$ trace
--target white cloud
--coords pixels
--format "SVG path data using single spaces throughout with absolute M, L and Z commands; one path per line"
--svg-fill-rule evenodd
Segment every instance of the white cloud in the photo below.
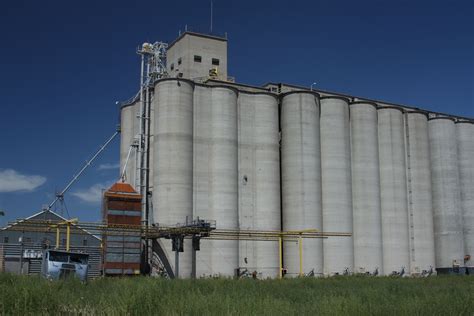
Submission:
M 97 169 L 100 170 L 104 170 L 119 169 L 120 167 L 120 163 L 106 163 L 99 165 Z
M 91 203 L 95 204 L 100 203 L 102 199 L 102 195 L 103 191 L 108 189 L 114 182 L 112 181 L 107 181 L 109 182 L 95 184 L 88 188 L 87 189 L 77 190 L 71 193 L 71 195 L 72 195 L 87 203 Z
M 47 179 L 45 177 L 37 175 L 27 175 L 21 174 L 16 171 L 12 169 L 5 169 L 0 171 L 0 192 L 30 191 L 34 191 L 38 187 L 45 183 Z

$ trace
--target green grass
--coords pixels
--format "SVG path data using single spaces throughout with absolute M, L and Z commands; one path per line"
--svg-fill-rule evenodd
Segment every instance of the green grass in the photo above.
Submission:
M 36 277 L 16 276 L 0 273 L 0 314 L 15 315 L 59 314 L 156 315 L 347 315 L 474 315 L 474 277 L 441 276 L 421 279 L 377 277 L 338 277 L 322 279 L 293 279 L 260 281 L 249 279 L 242 280 L 220 279 L 185 280 L 167 280 L 141 277 L 133 278 L 116 278 L 98 279 L 85 284 L 72 280 L 57 282 L 51 282 Z

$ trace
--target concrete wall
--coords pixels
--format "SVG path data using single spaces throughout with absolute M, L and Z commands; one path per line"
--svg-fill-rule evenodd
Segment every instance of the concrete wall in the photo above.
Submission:
M 186 32 L 173 43 L 169 47 L 167 55 L 167 70 L 171 77 L 177 78 L 181 72 L 183 78 L 192 79 L 203 77 L 208 77 L 210 69 L 218 68 L 219 79 L 227 80 L 227 40 L 224 38 L 209 36 L 197 35 L 194 33 Z M 219 65 L 212 65 L 212 58 L 219 60 Z M 200 56 L 202 61 L 198 62 L 193 59 L 195 55 Z M 178 63 L 181 58 L 181 64 Z

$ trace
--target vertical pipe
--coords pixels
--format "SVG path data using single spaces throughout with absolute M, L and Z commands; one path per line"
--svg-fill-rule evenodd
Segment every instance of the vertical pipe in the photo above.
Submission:
M 70 249 L 70 227 L 71 223 L 69 222 L 67 222 L 66 227 L 66 251 L 69 251 Z
M 60 229 L 58 225 L 56 228 L 56 245 L 55 249 L 59 249 L 60 237 Z
M 22 231 L 21 239 L 20 256 L 19 273 L 20 274 L 24 273 L 23 272 L 23 252 L 24 246 L 23 242 L 24 238 L 24 231 Z
M 279 249 L 279 278 L 282 279 L 283 265 L 283 261 L 282 244 L 282 236 L 280 235 L 278 239 Z
M 192 266 L 191 277 L 192 279 L 196 279 L 196 250 L 194 248 L 194 244 L 193 242 L 192 255 Z
M 149 88 L 149 84 L 148 81 L 146 85 L 145 106 L 145 133 L 144 140 L 145 152 L 144 163 L 145 167 L 144 172 L 145 177 L 144 186 L 142 201 L 144 201 L 142 209 L 142 214 L 146 228 L 147 229 L 150 224 L 150 213 L 150 197 L 149 193 L 150 189 L 150 139 L 151 111 L 151 98 Z M 144 272 L 148 270 L 148 266 L 150 263 L 149 253 L 150 249 L 149 239 L 147 237 L 144 242 L 144 250 L 143 248 L 145 266 Z M 150 63 L 147 63 L 147 74 L 151 73 L 150 72 Z
M 177 249 L 175 252 L 175 278 L 179 278 L 179 252 Z
M 144 147 L 143 149 L 144 143 L 144 127 L 145 121 L 144 123 L 145 103 L 144 95 L 145 73 L 145 55 L 141 53 L 141 61 L 140 84 L 140 99 L 139 122 L 139 133 L 138 138 L 139 136 L 138 153 L 137 179 L 138 187 L 136 188 L 141 195 L 143 200 L 143 179 Z
M 303 270 L 303 247 L 301 234 L 298 239 L 299 249 L 299 276 L 302 277 L 304 273 Z

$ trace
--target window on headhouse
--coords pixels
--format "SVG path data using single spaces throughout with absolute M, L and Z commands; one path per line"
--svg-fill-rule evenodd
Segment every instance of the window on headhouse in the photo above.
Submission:
M 215 58 L 212 58 L 212 65 L 219 65 L 219 59 Z
M 83 240 L 83 246 L 87 246 L 88 244 L 88 242 L 86 238 L 84 239 Z
M 202 57 L 198 55 L 194 55 L 194 62 L 201 62 L 202 61 Z
M 181 65 L 182 61 L 182 58 L 178 58 L 178 65 Z
M 173 62 L 170 66 L 171 71 L 175 70 L 174 69 L 174 64 Z
M 3 241 L 4 243 L 8 243 L 9 241 L 9 237 L 5 236 Z
M 66 246 L 67 241 L 64 237 L 62 240 L 62 245 L 65 246 Z

